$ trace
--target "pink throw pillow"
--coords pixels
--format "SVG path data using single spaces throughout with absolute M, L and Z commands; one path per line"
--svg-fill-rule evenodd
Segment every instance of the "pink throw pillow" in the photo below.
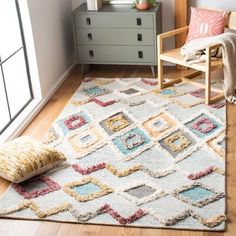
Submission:
M 211 10 L 200 8 L 195 8 L 191 7 L 191 18 L 189 28 L 189 30 L 186 42 L 192 41 L 192 40 L 200 38 L 204 38 L 218 35 L 224 33 L 225 27 L 226 23 L 227 24 L 229 12 L 227 11 L 219 11 Z

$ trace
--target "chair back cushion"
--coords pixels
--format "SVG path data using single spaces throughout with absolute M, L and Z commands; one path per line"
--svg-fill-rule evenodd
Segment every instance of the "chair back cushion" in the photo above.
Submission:
M 191 10 L 191 16 L 189 28 L 189 32 L 187 38 L 187 42 L 194 40 L 194 39 L 203 38 L 214 36 L 224 33 L 224 30 L 226 25 L 228 21 L 228 17 L 229 13 L 228 11 L 222 11 L 212 10 L 200 8 L 196 8 L 192 7 Z

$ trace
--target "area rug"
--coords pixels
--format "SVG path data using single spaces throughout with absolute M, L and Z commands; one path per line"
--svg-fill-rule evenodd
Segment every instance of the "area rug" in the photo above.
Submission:
M 63 152 L 69 158 L 67 163 L 38 177 L 24 183 L 11 185 L 0 201 L 0 217 L 8 218 L 111 225 L 125 225 L 137 227 L 191 229 L 196 230 L 223 231 L 225 227 L 225 116 L 225 100 L 210 106 L 203 105 L 204 90 L 184 83 L 159 91 L 156 80 L 136 78 L 113 79 L 97 78 L 86 78 L 63 111 L 54 123 L 46 135 L 43 141 Z

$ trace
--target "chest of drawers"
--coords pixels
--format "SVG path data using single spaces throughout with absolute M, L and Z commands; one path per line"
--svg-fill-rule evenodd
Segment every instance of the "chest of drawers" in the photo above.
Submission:
M 156 67 L 157 57 L 156 35 L 162 32 L 162 26 L 161 5 L 159 2 L 157 6 L 147 11 L 139 11 L 135 9 L 131 9 L 131 5 L 103 5 L 102 9 L 95 11 L 87 11 L 87 5 L 84 3 L 73 12 L 74 27 L 76 47 L 77 57 L 77 62 L 82 65 L 91 64 L 115 64 L 138 65 L 148 65 L 152 67 L 153 76 L 155 76 L 155 72 L 154 65 Z

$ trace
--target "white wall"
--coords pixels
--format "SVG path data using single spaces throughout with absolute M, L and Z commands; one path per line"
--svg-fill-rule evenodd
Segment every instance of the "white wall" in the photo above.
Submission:
M 236 11 L 236 1 L 234 0 L 191 0 L 191 6 L 200 7 L 206 7 L 211 8 L 228 10 L 232 11 Z
M 78 7 L 81 3 L 86 2 L 86 0 L 72 0 L 72 8 L 73 10 Z
M 42 93 L 43 98 L 46 97 L 55 86 L 66 71 L 70 68 L 73 63 L 73 53 L 74 49 L 73 42 L 73 30 L 71 20 L 71 0 L 28 0 L 28 5 L 31 21 L 34 40 L 40 81 Z

